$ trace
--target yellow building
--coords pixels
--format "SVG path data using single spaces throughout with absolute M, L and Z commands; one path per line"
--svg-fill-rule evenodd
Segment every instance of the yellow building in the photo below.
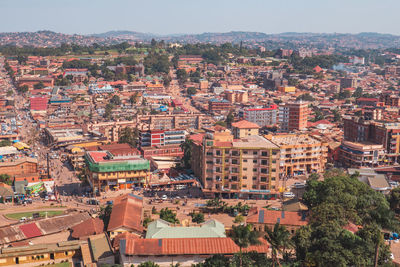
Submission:
M 278 163 L 279 153 L 279 148 L 271 142 L 264 138 L 258 135 L 252 135 L 242 139 L 233 139 L 232 134 L 228 140 L 224 132 L 223 138 L 219 138 L 219 133 L 215 132 L 212 134 L 206 134 L 202 141 L 196 139 L 193 143 L 192 164 L 196 176 L 200 178 L 203 185 L 203 193 L 210 197 L 220 196 L 225 197 L 266 198 L 278 195 L 279 181 L 279 167 Z
M 265 138 L 269 140 L 280 148 L 280 173 L 287 176 L 293 176 L 314 173 L 320 173 L 324 172 L 327 159 L 328 144 L 316 138 L 309 135 L 303 134 L 298 135 L 294 134 L 284 134 L 280 135 L 266 135 Z
M 136 186 L 142 186 L 147 183 L 146 178 L 151 165 L 148 160 L 144 159 L 140 156 L 135 155 L 131 156 L 117 156 L 108 151 L 90 151 L 85 153 L 85 161 L 89 171 L 89 178 L 88 180 L 94 191 L 106 191 L 113 188 L 126 189 Z
M 236 139 L 240 139 L 248 136 L 257 135 L 259 134 L 259 130 L 260 126 L 257 124 L 244 120 L 234 123 L 232 123 L 233 133 L 233 134 Z
M 66 259 L 70 260 L 78 252 L 80 252 L 81 244 L 80 246 L 80 241 L 67 241 L 63 242 L 47 244 L 40 244 L 21 247 L 16 247 L 2 248 L 0 255 L 0 266 L 15 266 L 21 264 L 33 264 L 37 263 L 39 266 L 39 263 L 49 261 L 66 260 Z
M 278 89 L 279 92 L 290 93 L 296 92 L 296 87 L 292 86 L 279 86 Z

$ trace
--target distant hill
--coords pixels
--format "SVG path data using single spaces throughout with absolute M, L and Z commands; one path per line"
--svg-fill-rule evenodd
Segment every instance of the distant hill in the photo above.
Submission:
M 270 49 L 282 48 L 295 49 L 300 47 L 313 48 L 341 48 L 364 49 L 400 48 L 400 36 L 370 32 L 365 32 L 356 34 L 336 33 L 304 33 L 288 32 L 276 34 L 268 34 L 260 32 L 236 31 L 217 33 L 207 32 L 199 34 L 181 34 L 159 35 L 134 31 L 122 31 L 116 30 L 103 33 L 84 35 L 56 33 L 51 31 L 25 32 L 18 32 L 0 33 L 0 45 L 36 46 L 51 47 L 58 46 L 64 43 L 75 43 L 81 45 L 90 45 L 94 43 L 105 44 L 113 44 L 125 41 L 139 41 L 148 42 L 152 39 L 161 40 L 168 42 L 195 43 L 208 43 L 219 44 L 228 42 L 233 43 L 238 43 L 242 42 L 246 45 L 262 45 Z
M 156 35 L 148 33 L 144 33 L 133 31 L 110 31 L 103 33 L 89 35 L 91 36 L 101 38 L 117 38 L 137 40 L 148 40 L 146 39 L 157 37 Z

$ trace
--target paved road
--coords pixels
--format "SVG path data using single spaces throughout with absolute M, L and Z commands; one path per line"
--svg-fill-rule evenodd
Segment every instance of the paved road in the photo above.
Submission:
M 29 107 L 29 102 L 26 96 L 19 94 L 8 76 L 6 80 L 8 88 L 7 89 L 13 90 L 15 99 L 15 106 L 16 112 L 21 118 L 22 125 L 19 129 L 20 139 L 27 143 L 31 143 L 31 150 L 38 156 L 39 164 L 47 170 L 47 154 L 52 152 L 48 147 L 44 145 L 40 139 L 40 132 L 36 125 L 34 125 L 34 121 L 30 119 L 30 114 L 26 107 Z M 55 179 L 55 184 L 59 189 L 61 193 L 65 192 L 67 195 L 76 194 L 80 194 L 81 192 L 80 182 L 73 170 L 69 169 L 67 164 L 61 161 L 60 157 L 60 152 L 56 152 L 58 156 L 50 160 L 50 175 Z M 0 59 L 0 66 L 1 70 L 5 70 L 2 63 L 2 59 Z

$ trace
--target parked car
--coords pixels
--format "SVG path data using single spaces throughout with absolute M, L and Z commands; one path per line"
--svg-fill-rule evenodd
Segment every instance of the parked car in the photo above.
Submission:
M 168 199 L 167 195 L 164 195 L 160 198 L 163 200 L 167 200 Z
M 284 198 L 294 198 L 295 196 L 296 195 L 292 192 L 284 192 L 283 195 Z
M 294 188 L 303 188 L 307 185 L 305 183 L 301 182 L 295 182 L 293 185 Z
M 22 222 L 24 222 L 28 219 L 26 217 L 22 217 L 22 219 L 21 217 L 19 221 Z

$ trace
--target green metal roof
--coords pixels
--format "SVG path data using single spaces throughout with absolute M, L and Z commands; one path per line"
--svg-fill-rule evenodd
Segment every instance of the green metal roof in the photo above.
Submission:
M 200 226 L 192 226 L 188 227 L 182 226 L 173 226 L 169 223 L 163 220 L 159 219 L 149 224 L 147 229 L 146 238 L 203 238 L 222 237 L 226 237 L 225 228 L 223 224 L 215 220 L 210 220 L 206 222 Z
M 118 161 L 102 162 L 96 163 L 89 161 L 86 154 L 85 157 L 85 161 L 91 172 L 107 172 L 128 171 L 132 171 L 149 170 L 150 168 L 150 163 L 148 160 L 144 159 L 132 160 Z

